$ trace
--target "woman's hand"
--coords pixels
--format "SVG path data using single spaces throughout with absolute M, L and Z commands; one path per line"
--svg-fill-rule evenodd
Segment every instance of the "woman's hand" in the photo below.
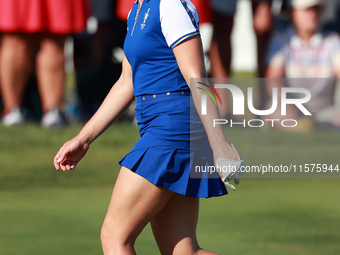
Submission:
M 235 150 L 228 142 L 224 141 L 223 144 L 218 145 L 220 146 L 213 146 L 216 148 L 212 148 L 213 150 L 214 158 L 215 162 L 217 158 L 227 158 L 233 160 L 239 160 L 239 158 L 238 154 Z
M 233 145 L 231 146 L 227 143 L 219 148 L 218 152 L 215 151 L 213 152 L 214 156 L 215 167 L 217 168 L 217 171 L 220 176 L 222 181 L 230 188 L 235 191 L 237 189 L 227 181 L 234 179 L 235 184 L 239 184 L 241 176 L 245 169 L 244 161 L 237 151 Z
M 98 110 L 87 123 L 76 137 L 65 143 L 54 158 L 54 165 L 57 170 L 61 169 L 64 171 L 73 170 L 86 153 L 91 143 L 101 134 L 125 112 L 133 100 L 133 93 L 134 93 L 132 81 L 132 68 L 124 55 L 122 66 L 122 72 L 120 77 L 116 83 L 113 86 Z
M 56 169 L 57 170 L 62 169 L 63 171 L 74 170 L 79 161 L 84 157 L 89 148 L 89 144 L 87 143 L 83 143 L 76 137 L 75 137 L 64 144 L 60 149 L 56 155 L 54 159 L 54 165 Z

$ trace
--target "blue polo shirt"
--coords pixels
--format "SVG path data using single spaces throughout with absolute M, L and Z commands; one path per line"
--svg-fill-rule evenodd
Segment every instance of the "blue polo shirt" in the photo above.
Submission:
M 199 34 L 198 22 L 199 20 L 197 12 L 193 4 L 188 0 L 144 0 L 140 7 L 136 0 L 129 14 L 127 23 L 128 29 L 124 44 L 124 52 L 132 68 L 134 92 L 135 96 L 164 93 L 188 89 L 188 86 L 179 69 L 173 50 L 178 45 L 185 40 Z

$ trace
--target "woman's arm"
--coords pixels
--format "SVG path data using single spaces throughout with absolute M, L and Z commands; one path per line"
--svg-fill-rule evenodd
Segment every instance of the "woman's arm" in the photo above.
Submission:
M 220 125 L 213 127 L 213 119 L 220 119 L 217 108 L 211 99 L 207 96 L 207 106 L 209 110 L 209 114 L 205 115 L 200 115 L 201 103 L 201 98 L 202 90 L 197 89 L 194 87 L 190 87 L 196 109 L 200 116 L 208 137 L 214 156 L 215 162 L 217 158 L 227 158 L 238 161 L 239 157 L 235 150 L 229 145 L 225 138 L 223 130 Z M 174 48 L 173 51 L 180 69 L 188 85 L 190 86 L 190 78 L 199 78 L 206 79 L 206 73 L 204 65 L 203 52 L 200 36 L 196 36 L 185 41 Z
M 122 71 L 121 75 L 108 94 L 98 110 L 82 129 L 78 135 L 63 145 L 54 159 L 54 164 L 57 170 L 61 169 L 65 171 L 74 169 L 76 165 L 86 153 L 90 144 L 114 122 L 119 118 L 122 113 L 126 110 L 133 100 L 133 93 L 134 93 L 132 81 L 132 72 L 130 64 L 124 56 Z

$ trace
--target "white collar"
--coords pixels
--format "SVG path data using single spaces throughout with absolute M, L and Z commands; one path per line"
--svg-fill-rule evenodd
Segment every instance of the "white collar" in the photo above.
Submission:
M 323 37 L 321 33 L 317 32 L 317 33 L 313 35 L 307 43 L 301 40 L 297 34 L 295 33 L 290 39 L 290 46 L 293 48 L 297 48 L 308 47 L 315 48 L 321 45 L 323 40 Z

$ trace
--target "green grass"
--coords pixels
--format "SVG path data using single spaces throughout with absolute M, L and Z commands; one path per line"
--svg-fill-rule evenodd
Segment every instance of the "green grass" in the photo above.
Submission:
M 71 171 L 65 173 L 61 171 L 55 171 L 53 164 L 53 159 L 55 155 L 64 142 L 76 135 L 80 131 L 81 125 L 59 130 L 46 130 L 32 124 L 24 127 L 20 127 L 8 128 L 0 127 L 0 190 L 7 189 L 17 189 L 37 187 L 63 186 L 67 187 L 82 186 L 89 186 L 93 187 L 102 186 L 112 186 L 119 169 L 117 161 L 125 155 L 134 144 L 139 137 L 137 128 L 133 126 L 123 124 L 111 127 L 104 135 L 100 137 L 92 144 L 88 154 L 78 166 L 79 171 Z
M 0 254 L 9 255 L 52 254 L 101 254 L 101 246 L 99 236 L 100 228 L 105 215 L 114 183 L 119 170 L 118 160 L 126 154 L 138 138 L 138 129 L 130 125 L 120 123 L 113 126 L 92 144 L 87 155 L 74 171 L 65 172 L 55 171 L 52 162 L 54 155 L 62 144 L 77 133 L 81 127 L 75 126 L 60 130 L 46 130 L 32 124 L 23 127 L 9 128 L 0 127 Z M 223 254 L 281 255 L 340 254 L 340 179 L 315 178 L 311 179 L 274 179 L 244 178 L 235 192 L 223 197 L 202 200 L 198 228 L 198 236 L 201 246 Z M 316 131 L 302 135 L 282 133 L 274 130 L 244 129 L 226 129 L 228 140 L 233 141 L 249 165 L 272 164 L 339 163 L 340 135 L 334 132 Z M 148 225 L 137 241 L 136 250 L 139 255 L 150 255 L 159 254 L 149 226 Z

